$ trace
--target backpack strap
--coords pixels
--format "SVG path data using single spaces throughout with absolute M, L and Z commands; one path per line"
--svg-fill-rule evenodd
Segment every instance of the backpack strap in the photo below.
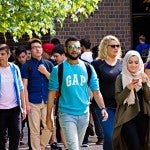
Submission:
M 88 85 L 91 78 L 92 72 L 92 71 L 89 63 L 85 62 L 84 61 L 88 75 L 88 83 L 87 81 Z
M 61 95 L 61 89 L 63 76 L 63 63 L 62 63 L 58 65 L 58 76 L 59 88 L 59 92 Z

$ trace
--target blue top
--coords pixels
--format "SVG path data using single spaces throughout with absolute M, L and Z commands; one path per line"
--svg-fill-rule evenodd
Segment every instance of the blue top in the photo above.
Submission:
M 136 51 L 138 51 L 142 57 L 142 49 L 146 49 L 150 47 L 150 45 L 146 43 L 142 43 L 144 44 L 138 44 L 136 47 Z
M 148 69 L 150 69 L 150 61 L 148 61 L 145 68 Z
M 90 82 L 89 80 L 89 85 L 87 84 L 88 80 L 88 74 L 86 69 L 85 64 L 83 61 L 79 60 L 79 64 L 73 65 L 69 64 L 68 61 L 64 61 L 63 68 L 63 76 L 61 90 L 61 94 L 59 100 L 59 111 L 65 113 L 75 115 L 82 115 L 88 112 L 90 100 L 90 93 L 89 86 L 92 91 L 100 90 L 99 89 L 99 85 L 96 73 L 93 67 L 90 64 L 92 72 Z M 55 66 L 52 71 L 49 82 L 49 90 L 57 91 L 59 90 L 58 73 L 58 66 Z
M 47 103 L 48 95 L 48 80 L 45 75 L 44 75 L 38 71 L 38 68 L 40 64 L 44 64 L 44 65 L 49 72 L 53 71 L 52 70 L 53 65 L 50 61 L 42 59 L 40 61 L 34 58 L 30 58 L 32 59 L 26 62 L 26 63 L 21 66 L 21 72 L 22 78 L 28 79 L 28 90 L 29 102 L 36 104 L 38 104 L 44 101 L 44 103 Z
M 20 94 L 20 90 L 21 92 L 24 88 L 21 77 L 19 68 L 18 67 L 18 66 L 13 63 L 10 63 L 9 61 L 10 68 L 12 72 L 14 80 L 14 85 L 16 93 L 17 101 L 17 103 L 21 110 L 22 111 L 21 99 Z M 1 95 L 1 73 L 0 75 L 0 97 Z

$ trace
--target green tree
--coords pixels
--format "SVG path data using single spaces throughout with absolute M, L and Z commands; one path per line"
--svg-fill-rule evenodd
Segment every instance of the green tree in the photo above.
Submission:
M 5 38 L 5 34 L 9 32 L 13 37 L 15 41 L 21 38 L 22 36 L 26 34 L 31 38 L 33 34 L 33 33 L 39 36 L 40 38 L 41 34 L 44 34 L 50 32 L 51 35 L 53 35 L 57 32 L 55 31 L 56 25 L 56 21 L 62 28 L 64 22 L 67 17 L 71 18 L 74 22 L 76 22 L 88 17 L 94 10 L 98 8 L 98 2 L 102 1 L 100 0 L 0 0 L 0 33 L 3 33 Z

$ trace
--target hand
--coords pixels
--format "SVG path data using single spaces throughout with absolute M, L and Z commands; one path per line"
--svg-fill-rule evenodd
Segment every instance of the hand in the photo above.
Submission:
M 129 90 L 133 90 L 136 86 L 138 86 L 139 79 L 133 79 L 127 86 L 127 87 Z
M 52 132 L 53 132 L 54 125 L 54 121 L 50 116 L 46 116 L 46 124 L 48 129 Z
M 40 66 L 39 64 L 38 71 L 41 72 L 43 74 L 45 74 L 47 71 L 46 67 L 42 64 Z
M 107 121 L 108 117 L 108 113 L 107 113 L 106 109 L 102 109 L 101 111 L 102 117 L 103 115 L 103 120 L 101 121 Z
M 146 73 L 142 73 L 141 75 L 142 83 L 146 83 L 148 81 L 148 77 Z
M 22 119 L 23 121 L 26 117 L 26 113 L 27 115 L 26 109 L 23 109 L 22 115 Z
M 27 114 L 30 114 L 31 112 L 31 108 L 30 104 L 27 104 L 26 106 L 26 110 Z

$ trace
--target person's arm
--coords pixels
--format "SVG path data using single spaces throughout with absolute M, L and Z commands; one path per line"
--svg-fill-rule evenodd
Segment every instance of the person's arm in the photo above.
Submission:
M 149 76 L 145 73 L 142 73 L 141 76 L 143 89 L 144 99 L 146 101 L 150 104 L 150 76 L 148 77 Z M 149 68 L 149 70 L 150 70 L 150 69 Z
M 45 66 L 43 64 L 39 65 L 38 70 L 38 71 L 45 75 L 45 76 L 48 80 L 50 76 L 50 74 L 47 70 Z
M 22 116 L 23 121 L 26 117 L 26 112 L 27 114 L 26 109 L 25 96 L 24 90 L 23 90 L 21 91 L 20 92 L 20 96 L 23 110 L 22 115 Z
M 99 90 L 95 91 L 93 91 L 93 95 L 96 102 L 101 110 L 102 115 L 103 117 L 103 121 L 106 121 L 108 118 L 108 114 L 106 110 L 105 104 L 104 103 L 103 98 Z
M 47 112 L 46 121 L 47 127 L 51 132 L 53 130 L 54 122 L 53 108 L 54 104 L 54 100 L 56 95 L 56 91 L 49 91 L 48 98 L 47 108 Z
M 122 79 L 122 75 L 118 75 L 115 82 L 115 98 L 117 105 L 122 105 L 124 101 L 129 95 L 131 91 L 131 90 L 130 86 L 128 89 L 127 85 L 123 90 Z
M 150 80 L 150 69 L 147 69 L 146 67 L 145 72 L 147 75 Z
M 23 121 L 26 117 L 27 112 L 26 109 L 25 97 L 24 88 L 21 76 L 21 73 L 18 67 L 19 66 L 14 65 L 16 68 L 17 73 L 17 77 L 18 83 L 17 81 L 18 85 L 19 86 L 17 86 L 19 91 L 17 92 L 20 92 L 20 96 L 22 111 L 21 109 L 22 113 L 21 111 L 22 115 L 22 116 Z
M 31 107 L 29 103 L 28 94 L 27 85 L 28 87 L 28 79 L 23 78 L 22 81 L 23 81 L 24 89 L 24 90 L 25 97 L 26 109 L 28 115 L 31 111 Z

